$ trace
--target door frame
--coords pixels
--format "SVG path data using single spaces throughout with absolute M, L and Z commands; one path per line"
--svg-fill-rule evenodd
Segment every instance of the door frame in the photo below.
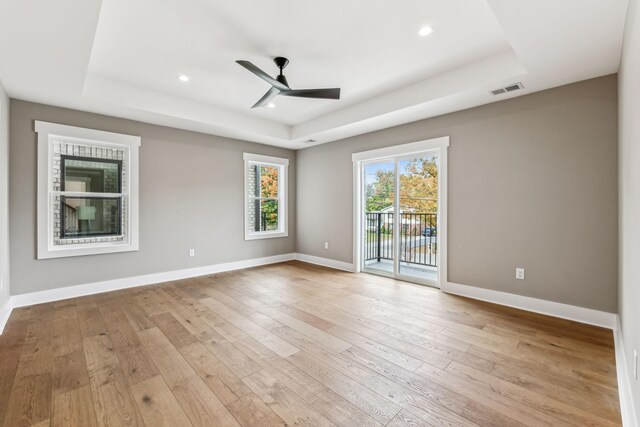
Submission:
M 357 274 L 362 271 L 362 252 L 363 240 L 362 225 L 364 221 L 364 212 L 362 208 L 362 186 L 363 182 L 362 171 L 362 164 L 377 160 L 393 160 L 397 170 L 397 158 L 436 151 L 439 155 L 438 190 L 438 278 L 437 283 L 419 280 L 414 277 L 396 274 L 394 272 L 394 277 L 399 279 L 441 288 L 447 283 L 448 247 L 448 158 L 449 136 L 443 136 L 426 140 L 366 151 L 352 154 L 353 170 L 353 181 L 354 185 L 353 192 L 353 248 L 354 270 Z M 394 252 L 398 247 L 396 237 L 399 233 L 398 228 L 394 226 Z M 397 200 L 399 196 L 397 189 L 398 175 L 396 171 L 394 188 L 396 189 L 394 196 Z M 399 271 L 396 265 L 399 261 L 396 253 L 394 253 L 394 271 Z M 398 224 L 397 219 L 400 213 L 394 212 L 394 223 Z M 397 205 L 396 200 L 393 205 Z

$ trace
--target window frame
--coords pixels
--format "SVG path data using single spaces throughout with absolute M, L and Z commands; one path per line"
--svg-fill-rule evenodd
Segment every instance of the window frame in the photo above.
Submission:
M 244 232 L 245 240 L 255 240 L 273 238 L 288 237 L 288 173 L 289 159 L 255 154 L 243 152 L 244 168 Z M 277 167 L 279 171 L 278 178 L 278 198 L 268 198 L 256 197 L 249 194 L 249 186 L 248 177 L 249 169 L 251 165 L 256 165 L 273 167 Z M 271 231 L 251 231 L 249 217 L 251 208 L 250 204 L 257 199 L 262 200 L 271 200 L 276 199 L 278 202 L 278 229 Z
M 37 240 L 37 259 L 43 259 L 134 251 L 139 250 L 139 202 L 138 198 L 139 176 L 139 148 L 141 144 L 141 137 L 39 121 L 35 121 L 35 128 L 38 138 Z M 120 173 L 119 193 L 68 192 L 62 189 L 54 190 L 54 146 L 65 143 L 86 146 L 92 149 L 112 149 L 124 152 Z M 120 222 L 120 235 L 64 237 L 66 244 L 54 244 L 55 236 L 54 215 L 56 211 L 54 205 L 56 196 L 103 197 L 119 197 L 120 210 L 126 202 L 126 210 Z M 111 162 L 109 158 L 91 157 L 86 160 L 101 162 Z M 106 240 L 101 238 L 115 237 L 122 238 L 117 240 Z M 82 155 L 66 155 L 72 158 L 82 158 Z M 122 177 L 123 169 L 127 173 Z

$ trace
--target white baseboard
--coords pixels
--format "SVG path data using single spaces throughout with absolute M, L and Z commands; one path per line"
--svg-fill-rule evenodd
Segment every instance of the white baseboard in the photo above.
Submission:
M 619 316 L 616 315 L 616 329 L 614 333 L 616 363 L 618 390 L 620 401 L 620 408 L 623 427 L 638 427 L 637 420 L 636 411 L 640 409 L 635 407 L 631 389 L 631 375 L 627 368 L 626 356 Z
M 328 267 L 353 272 L 353 264 L 313 256 L 293 253 L 279 255 L 218 264 L 207 266 L 149 274 L 58 288 L 48 290 L 15 295 L 11 296 L 5 305 L 0 310 L 0 334 L 1 334 L 13 308 L 21 307 L 73 298 L 124 289 L 183 279 L 270 264 L 294 260 L 298 260 Z
M 0 333 L 1 335 L 7 322 L 9 318 L 13 308 L 12 303 L 12 298 L 9 296 L 6 301 L 4 305 L 0 308 Z
M 0 335 L 2 332 L 14 307 L 20 307 L 124 289 L 212 274 L 293 260 L 297 260 L 350 272 L 354 271 L 354 264 L 303 254 L 290 253 L 285 254 L 192 268 L 104 281 L 11 296 L 0 310 Z M 612 329 L 614 334 L 618 387 L 623 426 L 628 427 L 638 427 L 627 368 L 620 326 L 619 316 L 615 314 L 486 289 L 449 282 L 440 289 L 445 292 L 529 311 Z
M 297 253 L 296 258 L 297 260 L 309 263 L 323 266 L 336 269 L 351 272 L 355 272 L 353 263 L 348 263 L 331 259 L 325 258 L 309 255 Z
M 618 389 L 623 427 L 638 427 L 635 406 L 631 390 L 630 380 L 631 376 L 627 369 L 626 359 L 619 316 L 616 314 L 579 307 L 496 291 L 471 286 L 448 282 L 440 289 L 445 292 L 537 313 L 543 314 L 602 327 L 612 329 L 614 338 Z
M 449 282 L 442 285 L 441 290 L 445 292 L 458 295 L 533 312 L 593 325 L 611 329 L 616 329 L 616 314 L 544 300 L 503 292 Z
M 21 307 L 95 294 L 177 280 L 264 265 L 288 261 L 296 259 L 296 253 L 289 253 L 280 255 L 237 261 L 206 266 L 137 276 L 71 286 L 23 294 L 13 295 L 0 311 L 0 335 L 13 308 Z

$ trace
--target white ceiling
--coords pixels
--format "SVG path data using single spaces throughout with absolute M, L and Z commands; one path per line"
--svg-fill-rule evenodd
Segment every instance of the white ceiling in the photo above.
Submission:
M 0 0 L 0 79 L 12 97 L 292 148 L 306 147 L 305 140 L 330 141 L 610 73 L 618 70 L 627 0 L 425 0 L 323 0 L 233 0 L 55 0 Z M 276 108 L 249 109 L 270 86 L 235 63 L 238 58 L 251 61 L 271 75 L 278 74 L 271 58 L 285 55 L 291 62 L 284 72 L 293 88 L 342 87 L 341 101 L 276 97 Z M 524 82 L 525 90 L 500 97 L 491 97 L 488 90 L 519 81 Z M 416 34 L 424 24 L 436 30 L 425 38 Z M 181 83 L 176 77 L 183 73 L 190 77 L 189 83 Z

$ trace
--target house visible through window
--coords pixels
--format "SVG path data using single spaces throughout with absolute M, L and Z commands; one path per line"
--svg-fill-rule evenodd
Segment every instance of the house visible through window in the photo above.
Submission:
M 83 157 L 61 156 L 61 211 L 60 234 L 61 238 L 93 236 L 116 236 L 121 234 L 122 226 L 122 209 L 124 202 L 124 196 L 122 192 L 122 160 L 95 159 Z
M 246 194 L 245 207 L 245 236 L 246 240 L 274 237 L 282 237 L 287 236 L 287 195 L 286 197 L 288 159 L 256 155 L 244 153 L 245 165 L 245 190 Z

